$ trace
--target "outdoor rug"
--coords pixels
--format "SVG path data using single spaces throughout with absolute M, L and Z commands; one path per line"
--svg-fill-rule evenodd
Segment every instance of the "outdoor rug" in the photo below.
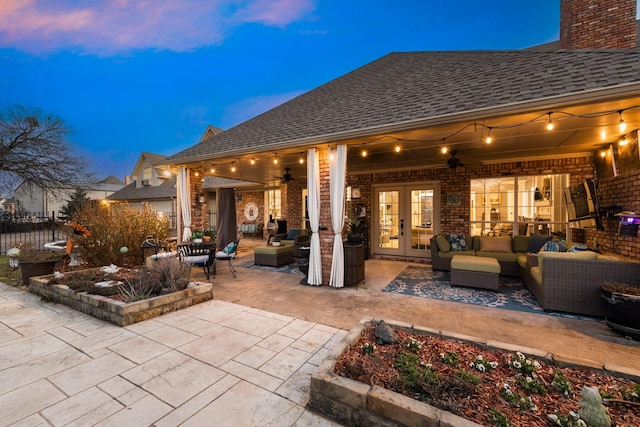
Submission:
M 292 263 L 277 267 L 258 265 L 254 264 L 254 260 L 250 260 L 239 263 L 233 265 L 237 267 L 256 269 L 266 271 L 284 273 L 293 274 L 303 276 L 305 275 L 299 270 L 297 262 Z
M 454 286 L 450 285 L 450 273 L 445 271 L 433 271 L 430 267 L 416 266 L 408 266 L 392 281 L 382 291 L 387 292 L 429 298 L 439 300 L 478 305 L 488 307 L 505 309 L 592 321 L 601 321 L 601 319 L 585 316 L 556 312 L 546 312 L 540 307 L 535 298 L 526 288 L 519 278 L 500 276 L 500 288 L 497 292 L 488 290 Z

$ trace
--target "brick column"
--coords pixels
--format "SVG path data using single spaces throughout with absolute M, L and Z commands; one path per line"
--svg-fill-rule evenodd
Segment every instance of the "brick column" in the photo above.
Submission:
M 329 162 L 329 149 L 318 150 L 320 170 L 320 217 L 319 230 L 321 254 L 322 266 L 322 285 L 329 285 L 332 263 L 334 234 L 331 225 L 330 181 Z

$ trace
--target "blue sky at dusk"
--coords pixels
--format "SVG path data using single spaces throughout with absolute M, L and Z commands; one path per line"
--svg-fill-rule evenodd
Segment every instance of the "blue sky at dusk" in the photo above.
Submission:
M 197 143 L 209 124 L 226 129 L 391 52 L 441 50 L 518 49 L 559 39 L 559 0 L 444 1 L 440 0 L 240 0 L 110 0 L 88 2 L 73 0 L 1 0 L 0 7 L 0 106 L 19 104 L 36 107 L 61 117 L 74 131 L 68 138 L 90 162 L 88 166 L 100 179 L 112 174 L 122 179 L 132 170 L 141 151 L 170 155 Z

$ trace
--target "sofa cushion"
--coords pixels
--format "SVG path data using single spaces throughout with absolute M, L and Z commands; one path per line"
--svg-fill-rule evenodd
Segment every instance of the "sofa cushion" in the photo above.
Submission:
M 439 234 L 436 238 L 436 243 L 439 251 L 442 252 L 447 252 L 451 251 L 451 245 L 445 235 Z
M 536 281 L 539 285 L 542 284 L 542 271 L 540 266 L 535 266 L 537 267 L 531 267 L 529 271 L 531 278 Z
M 479 237 L 480 245 L 479 251 L 484 252 L 507 252 L 511 253 L 512 249 L 511 238 L 503 237 Z
M 527 236 L 521 235 L 517 235 L 512 237 L 512 249 L 514 252 L 518 252 L 523 253 L 528 251 L 529 237 Z
M 528 265 L 528 257 L 526 253 L 525 253 L 519 252 L 521 253 L 517 253 L 517 260 L 518 266 L 524 269 L 527 269 Z
M 558 258 L 570 260 L 596 260 L 598 253 L 591 251 L 584 251 L 582 252 L 540 252 L 538 255 L 538 265 L 542 271 L 543 264 L 545 259 L 550 258 Z
M 494 258 L 502 262 L 509 262 L 513 263 L 517 262 L 518 255 L 512 252 L 495 252 L 483 251 L 479 251 L 475 253 L 479 257 L 489 257 Z
M 534 253 L 539 252 L 542 247 L 545 243 L 551 239 L 551 236 L 546 236 L 534 234 L 534 235 L 529 236 L 529 242 L 527 250 L 527 252 L 531 252 Z
M 457 254 L 460 254 L 460 251 L 453 251 L 445 252 L 439 251 L 438 253 L 438 257 L 441 258 L 445 258 L 450 259 Z
M 465 237 L 464 233 L 459 233 L 455 234 L 450 234 L 446 236 L 451 246 L 451 251 L 468 251 L 468 246 Z

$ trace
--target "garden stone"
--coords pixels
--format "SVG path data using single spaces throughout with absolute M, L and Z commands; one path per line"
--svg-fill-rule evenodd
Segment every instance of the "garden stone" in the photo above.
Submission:
M 595 387 L 583 387 L 581 394 L 581 398 L 578 403 L 580 408 L 578 411 L 579 417 L 590 426 L 595 427 L 609 427 L 613 424 L 607 409 L 602 403 L 602 399 L 597 388 Z
M 384 320 L 380 320 L 380 321 L 376 323 L 375 331 L 375 335 L 377 344 L 381 345 L 386 344 L 392 344 L 398 342 L 398 340 L 393 329 L 384 322 Z

